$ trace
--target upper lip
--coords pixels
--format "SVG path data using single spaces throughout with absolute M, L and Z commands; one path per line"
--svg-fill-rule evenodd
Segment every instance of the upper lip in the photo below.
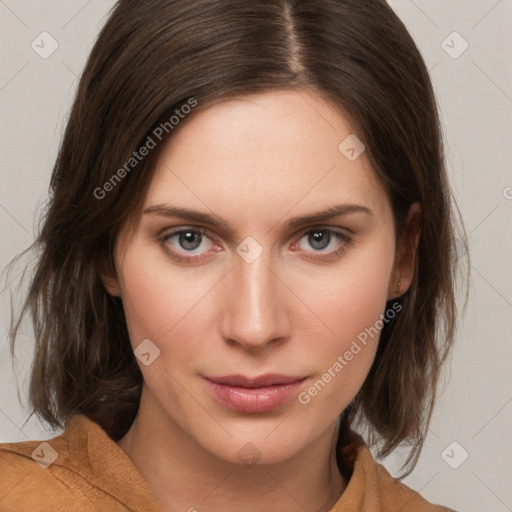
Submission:
M 279 374 L 270 373 L 258 376 L 250 377 L 238 374 L 234 375 L 207 377 L 207 379 L 216 383 L 226 385 L 238 387 L 251 388 L 265 387 L 268 386 L 293 383 L 304 379 L 306 377 L 298 376 L 290 376 Z

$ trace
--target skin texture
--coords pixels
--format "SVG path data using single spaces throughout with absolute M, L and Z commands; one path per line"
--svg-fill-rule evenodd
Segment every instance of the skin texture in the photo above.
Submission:
M 148 338 L 161 352 L 148 367 L 139 362 L 144 379 L 140 410 L 131 428 L 118 443 L 134 463 L 165 510 L 254 511 L 327 511 L 338 499 L 347 484 L 337 469 L 333 447 L 336 439 L 336 419 L 361 388 L 374 359 L 378 341 L 375 337 L 305 405 L 295 397 L 271 412 L 245 413 L 232 410 L 216 400 L 204 386 L 203 376 L 281 374 L 307 377 L 299 391 L 307 391 L 349 348 L 360 332 L 376 323 L 385 311 L 386 300 L 405 292 L 411 283 L 415 243 L 419 237 L 417 204 L 410 209 L 409 234 L 396 254 L 392 210 L 385 190 L 368 164 L 365 153 L 350 162 L 337 148 L 354 131 L 349 121 L 312 90 L 270 92 L 216 104 L 193 116 L 170 140 L 161 156 L 144 207 L 159 205 L 183 207 L 224 218 L 231 230 L 157 213 L 144 213 L 134 234 L 120 233 L 115 254 L 117 276 L 102 275 L 107 291 L 122 298 L 133 348 Z M 362 204 L 373 213 L 353 212 L 337 218 L 286 228 L 286 220 L 340 204 Z M 235 250 L 250 235 L 262 249 L 261 255 L 249 264 Z M 180 240 L 180 235 L 160 240 L 180 227 L 205 229 L 207 234 Z M 343 243 L 332 233 L 330 241 L 314 240 L 315 228 L 331 229 L 349 237 Z M 239 459 L 238 453 L 248 442 L 259 461 L 250 468 Z M 174 260 L 167 251 L 193 258 L 190 262 Z M 339 256 L 326 257 L 342 245 L 344 250 Z

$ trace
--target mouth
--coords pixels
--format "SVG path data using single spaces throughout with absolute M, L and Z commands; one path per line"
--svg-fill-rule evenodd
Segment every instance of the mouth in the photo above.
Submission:
M 249 413 L 265 412 L 273 410 L 286 402 L 295 395 L 306 378 L 301 376 L 289 376 L 277 374 L 266 374 L 255 377 L 250 377 L 242 375 L 233 375 L 214 377 L 204 377 L 204 382 L 207 389 L 220 403 L 234 410 Z

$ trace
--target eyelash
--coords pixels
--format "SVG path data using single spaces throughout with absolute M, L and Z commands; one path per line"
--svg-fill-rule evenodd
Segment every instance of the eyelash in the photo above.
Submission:
M 325 253 L 321 250 L 317 251 L 308 251 L 321 254 L 321 256 L 308 256 L 309 259 L 324 261 L 332 261 L 343 254 L 352 241 L 350 237 L 343 233 L 330 228 L 321 226 L 308 229 L 309 230 L 303 232 L 298 240 L 300 240 L 307 234 L 320 232 L 329 233 L 340 241 L 338 248 Z M 167 242 L 172 238 L 184 233 L 192 232 L 203 236 L 211 240 L 211 238 L 206 230 L 200 227 L 188 228 L 187 227 L 178 229 L 157 238 L 164 251 L 173 259 L 181 263 L 189 263 L 198 260 L 201 256 L 182 256 L 174 251 L 170 250 Z

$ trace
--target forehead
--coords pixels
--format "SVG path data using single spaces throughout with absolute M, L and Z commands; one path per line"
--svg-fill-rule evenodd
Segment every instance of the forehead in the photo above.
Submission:
M 227 100 L 213 104 L 197 112 L 170 138 L 161 154 L 144 204 L 178 202 L 215 209 L 222 208 L 224 212 L 239 216 L 241 210 L 257 212 L 260 218 L 268 212 L 269 218 L 282 215 L 293 206 L 297 212 L 347 202 L 370 203 L 372 209 L 382 213 L 389 207 L 384 188 L 370 165 L 365 151 L 354 159 L 362 148 L 349 117 L 324 98 L 309 89 L 288 91 L 276 91 Z

